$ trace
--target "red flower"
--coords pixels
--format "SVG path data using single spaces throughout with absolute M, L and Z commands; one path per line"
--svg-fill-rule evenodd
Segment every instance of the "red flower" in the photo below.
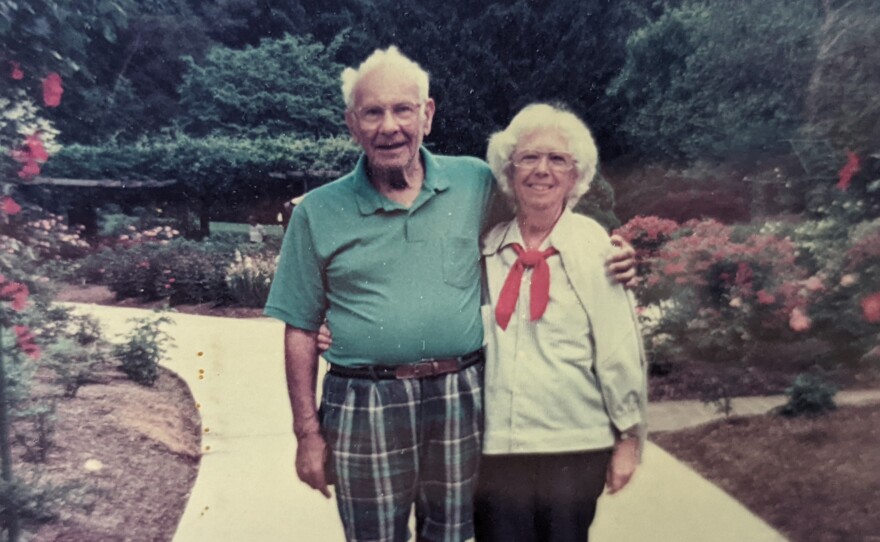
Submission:
M 666 274 L 677 274 L 686 273 L 687 269 L 684 263 L 670 263 L 663 267 L 663 272 Z
M 45 148 L 38 132 L 35 132 L 27 137 L 24 144 L 28 152 L 30 159 L 42 163 L 46 162 L 48 160 L 49 156 Z
M 765 305 L 774 304 L 776 300 L 775 296 L 766 291 L 762 289 L 757 292 L 757 299 L 760 304 Z
M 812 323 L 811 319 L 799 308 L 795 308 L 790 315 L 789 325 L 792 330 L 796 332 L 800 332 L 808 330 L 811 327 Z
M 39 358 L 41 352 L 39 346 L 34 341 L 34 336 L 26 326 L 21 325 L 17 325 L 13 327 L 16 335 L 18 345 L 23 352 L 30 357 L 35 360 Z
M 750 284 L 753 279 L 753 275 L 751 267 L 747 263 L 741 262 L 738 265 L 735 280 L 736 285 L 743 285 Z
M 25 308 L 27 304 L 27 299 L 29 295 L 29 291 L 26 285 L 16 282 L 9 282 L 4 284 L 0 290 L 0 298 L 12 301 L 11 305 L 14 310 L 19 312 Z
M 50 72 L 42 82 L 44 103 L 48 107 L 56 107 L 60 104 L 63 91 L 61 76 L 55 72 Z
M 14 215 L 19 213 L 22 209 L 20 205 L 10 196 L 5 196 L 2 201 L 2 209 L 5 214 L 10 215 Z
M 37 176 L 40 172 L 40 168 L 39 164 L 35 161 L 28 161 L 22 168 L 18 173 L 18 177 L 25 179 L 31 178 Z
M 11 69 L 10 75 L 13 80 L 21 80 L 24 76 L 23 72 L 20 68 L 20 64 L 15 61 L 10 61 Z
M 848 161 L 842 168 L 839 173 L 839 181 L 836 186 L 841 190 L 847 190 L 850 184 L 853 175 L 861 169 L 858 156 L 853 151 L 847 151 Z
M 871 324 L 880 322 L 880 292 L 877 292 L 865 298 L 861 302 L 862 309 L 865 320 Z
M 21 148 L 12 150 L 10 154 L 13 159 L 18 162 L 24 164 L 22 168 L 18 173 L 19 177 L 26 179 L 36 176 L 40 173 L 40 168 L 39 164 L 47 161 L 49 156 L 40 137 L 39 132 L 35 132 L 26 138 Z

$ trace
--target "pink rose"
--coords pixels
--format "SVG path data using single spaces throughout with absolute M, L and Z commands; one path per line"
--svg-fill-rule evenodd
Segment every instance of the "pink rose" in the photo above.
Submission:
M 812 323 L 809 317 L 800 308 L 796 308 L 792 311 L 789 322 L 789 325 L 792 330 L 796 332 L 802 332 L 810 329 Z

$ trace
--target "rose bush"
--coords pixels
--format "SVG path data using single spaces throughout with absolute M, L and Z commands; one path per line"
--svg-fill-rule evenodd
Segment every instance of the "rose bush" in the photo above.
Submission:
M 642 269 L 648 269 L 638 292 L 641 304 L 655 306 L 658 319 L 649 331 L 648 346 L 661 361 L 673 355 L 727 362 L 749 358 L 763 340 L 795 339 L 797 334 L 808 331 L 812 325 L 807 308 L 812 297 L 824 288 L 823 277 L 809 274 L 809 269 L 798 263 L 797 247 L 789 238 L 763 233 L 746 226 L 728 226 L 713 220 L 690 221 L 681 226 L 654 218 L 639 217 L 636 222 L 623 227 L 624 236 L 635 241 Z

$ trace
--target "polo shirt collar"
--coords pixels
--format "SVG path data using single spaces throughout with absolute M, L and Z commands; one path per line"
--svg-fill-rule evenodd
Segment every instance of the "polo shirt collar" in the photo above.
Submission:
M 362 215 L 370 215 L 382 210 L 387 211 L 400 210 L 405 208 L 381 195 L 370 182 L 367 168 L 368 162 L 365 154 L 361 154 L 353 172 L 356 199 L 359 210 Z M 447 173 L 440 165 L 435 156 L 422 146 L 419 150 L 425 169 L 422 192 L 414 203 L 411 209 L 415 209 L 425 199 L 424 192 L 429 190 L 430 194 L 426 197 L 444 191 L 450 187 L 450 180 Z

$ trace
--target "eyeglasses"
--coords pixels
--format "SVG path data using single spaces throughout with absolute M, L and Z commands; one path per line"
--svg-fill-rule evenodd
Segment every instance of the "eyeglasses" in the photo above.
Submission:
M 417 117 L 421 107 L 422 103 L 400 103 L 395 104 L 388 108 L 377 106 L 369 106 L 359 109 L 354 112 L 361 124 L 368 127 L 378 126 L 384 119 L 387 111 L 389 110 L 396 121 L 400 124 L 408 124 L 414 121 Z
M 512 158 L 512 162 L 515 167 L 526 170 L 530 170 L 536 168 L 544 157 L 547 157 L 548 167 L 552 170 L 558 172 L 565 172 L 569 171 L 575 167 L 577 162 L 571 154 L 553 151 L 549 152 L 544 152 L 529 150 L 524 150 L 514 154 Z

